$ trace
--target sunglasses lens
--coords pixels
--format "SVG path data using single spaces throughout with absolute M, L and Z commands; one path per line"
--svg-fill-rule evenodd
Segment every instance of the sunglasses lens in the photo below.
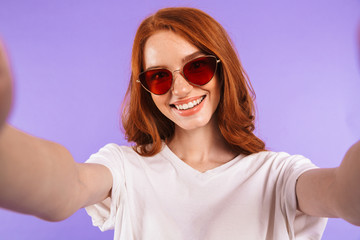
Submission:
M 189 62 L 184 66 L 183 71 L 184 74 L 188 81 L 196 85 L 203 85 L 209 82 L 213 77 L 216 70 L 216 67 L 217 61 L 215 57 L 211 57 L 207 56 L 208 57 L 201 57 Z
M 195 59 L 185 64 L 183 68 L 183 74 L 186 79 L 192 84 L 200 86 L 204 85 L 210 81 L 213 77 L 215 73 L 217 65 L 217 60 L 215 56 L 203 56 Z M 154 69 L 143 72 L 139 75 L 139 79 L 145 89 L 149 91 L 154 94 L 161 95 L 167 93 L 171 87 L 173 78 L 172 74 L 173 73 L 166 69 Z
M 164 94 L 171 88 L 172 80 L 172 74 L 169 70 L 163 69 L 153 69 L 155 70 L 150 70 L 142 73 L 139 75 L 139 79 L 143 86 L 151 92 L 158 95 Z

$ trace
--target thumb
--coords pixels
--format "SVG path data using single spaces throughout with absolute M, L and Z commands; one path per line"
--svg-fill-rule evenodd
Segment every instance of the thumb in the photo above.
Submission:
M 5 122 L 9 114 L 11 108 L 12 98 L 12 78 L 10 69 L 10 65 L 8 60 L 3 42 L 2 42 L 0 38 L 0 129 L 1 129 Z

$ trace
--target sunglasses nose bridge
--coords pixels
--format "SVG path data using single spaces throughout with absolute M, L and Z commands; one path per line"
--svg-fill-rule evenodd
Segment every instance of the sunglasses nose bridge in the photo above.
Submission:
M 179 68 L 178 70 L 174 70 L 172 73 L 173 81 L 171 91 L 172 89 L 173 94 L 178 95 L 186 95 L 191 91 L 192 87 L 192 86 L 188 81 L 181 70 Z M 176 78 L 175 77 L 175 73 L 178 72 L 182 79 Z
M 174 74 L 177 72 L 182 75 L 181 70 L 179 69 L 175 70 L 172 72 L 172 74 L 174 78 Z
M 174 82 L 175 80 L 175 73 L 180 73 L 178 74 L 182 76 L 181 77 L 185 80 L 186 80 L 187 83 L 189 83 L 187 79 L 184 74 L 183 70 L 182 69 L 179 69 L 172 71 L 172 77 Z
M 172 77 L 174 82 L 175 80 L 175 73 L 179 73 L 187 82 L 187 80 L 182 71 L 180 70 L 182 69 L 176 69 L 178 70 L 174 70 L 172 73 Z

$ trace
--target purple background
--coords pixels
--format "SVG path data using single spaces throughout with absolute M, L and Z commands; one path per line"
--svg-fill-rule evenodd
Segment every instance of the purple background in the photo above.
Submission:
M 130 60 L 132 41 L 137 27 L 143 18 L 161 7 L 174 6 L 188 6 L 200 8 L 214 17 L 228 30 L 257 94 L 258 119 L 257 134 L 265 140 L 269 149 L 304 155 L 321 167 L 334 167 L 339 164 L 345 152 L 360 137 L 360 102 L 359 49 L 357 45 L 357 28 L 359 24 L 360 10 L 360 0 L 312 0 L 292 1 L 286 0 L 260 1 L 248 0 L 221 1 L 217 0 L 179 1 L 159 1 L 137 0 L 130 1 L 70 0 L 55 1 L 41 0 L 18 1 L 12 0 L 0 0 L 0 34 L 5 41 L 11 58 L 16 82 L 14 108 L 9 122 L 17 127 L 35 135 L 61 143 L 69 149 L 77 161 L 82 162 L 106 143 L 126 144 L 119 126 L 119 110 L 130 76 Z M 113 231 L 102 233 L 91 225 L 91 221 L 83 209 L 65 221 L 58 223 L 50 223 L 31 217 L 0 209 L 0 239 L 112 239 Z M 360 239 L 360 228 L 338 219 L 330 219 L 325 232 L 323 239 Z

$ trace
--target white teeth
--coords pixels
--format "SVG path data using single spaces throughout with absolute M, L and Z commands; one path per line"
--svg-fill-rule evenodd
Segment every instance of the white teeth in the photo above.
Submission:
M 193 101 L 186 104 L 175 105 L 175 107 L 179 110 L 186 110 L 192 108 L 197 105 L 201 103 L 204 98 L 204 96 L 198 99 Z

